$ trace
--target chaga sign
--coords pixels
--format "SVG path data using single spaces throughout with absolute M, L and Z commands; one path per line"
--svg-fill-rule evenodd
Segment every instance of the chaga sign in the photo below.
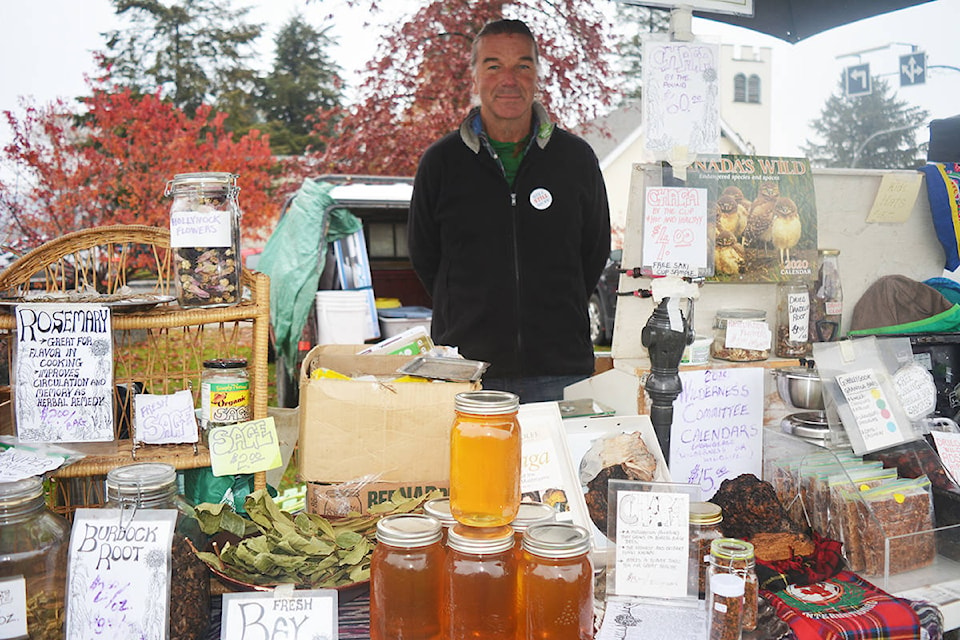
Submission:
M 163 640 L 168 637 L 171 570 L 171 552 L 177 511 L 172 509 L 78 509 L 75 514 L 70 543 L 68 564 L 66 638 L 135 638 L 147 640 Z
M 75 303 L 55 304 L 19 304 L 15 311 L 17 326 L 14 368 L 15 403 L 18 439 L 25 442 L 63 442 L 108 441 L 113 439 L 113 358 L 111 313 L 108 307 L 94 304 Z

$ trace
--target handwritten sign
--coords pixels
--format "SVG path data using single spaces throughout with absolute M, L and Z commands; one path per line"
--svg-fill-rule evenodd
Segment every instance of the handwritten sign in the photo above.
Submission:
M 902 407 L 908 418 L 912 420 L 918 420 L 932 414 L 936 408 L 937 391 L 934 379 L 930 371 L 918 363 L 912 362 L 901 367 L 894 373 L 892 380 Z
M 65 456 L 53 455 L 42 455 L 12 447 L 0 452 L 0 482 L 12 482 L 29 477 L 40 476 L 63 465 L 66 460 Z M 4 637 L 0 632 L 0 638 Z
M 866 450 L 873 451 L 903 442 L 906 438 L 893 412 L 890 402 L 880 384 L 875 373 L 871 368 L 859 371 L 837 375 L 836 380 L 855 422 L 852 426 L 857 429 L 862 438 Z M 843 424 L 849 429 L 851 425 Z
M 691 276 L 703 275 L 700 270 L 706 270 L 708 249 L 707 189 L 665 187 L 648 187 L 645 193 L 643 245 L 643 262 L 653 275 L 668 275 Z
M 170 509 L 78 509 L 75 513 L 69 549 L 67 592 L 66 638 L 138 638 L 146 640 L 166 640 L 168 627 L 172 540 L 178 511 Z
M 798 293 L 790 293 L 787 295 L 788 329 L 788 339 L 792 342 L 807 342 L 808 338 L 809 318 L 810 305 L 808 292 L 803 291 Z
M 189 247 L 227 247 L 231 245 L 231 221 L 232 213 L 228 211 L 180 211 L 171 213 L 170 220 L 170 240 L 172 248 Z
M 18 305 L 15 311 L 17 326 L 15 364 L 15 395 L 18 438 L 25 442 L 58 442 L 108 441 L 114 439 L 113 420 L 113 349 L 111 316 L 109 308 L 100 305 L 80 303 L 40 303 Z
M 676 161 L 680 149 L 688 159 L 700 154 L 720 154 L 719 77 L 719 45 L 699 42 L 681 42 L 649 36 L 643 39 L 643 88 L 642 104 L 645 129 L 644 146 L 658 160 Z
M 208 438 L 213 476 L 220 476 L 236 474 L 245 474 L 269 470 L 280 466 L 282 462 L 279 446 L 279 441 L 273 417 L 263 419 L 216 427 L 210 430 Z
M 22 638 L 27 637 L 27 612 L 25 579 L 21 576 L 0 578 L 0 638 Z
M 910 216 L 921 186 L 923 175 L 919 172 L 912 174 L 900 174 L 888 173 L 883 176 L 876 198 L 866 219 L 867 223 L 902 223 L 907 221 Z
M 762 476 L 762 433 L 764 394 L 763 368 L 722 368 L 680 372 L 682 391 L 674 403 L 674 418 L 671 430 L 670 457 L 671 478 L 700 486 L 704 500 L 708 500 L 718 489 L 724 479 L 736 477 L 744 473 Z
M 761 351 L 770 349 L 772 336 L 770 329 L 766 322 L 746 320 L 728 320 L 724 346 L 729 349 L 736 349 L 736 348 Z
M 223 605 L 221 616 L 221 637 L 233 640 L 296 640 L 333 639 L 338 637 L 338 595 L 336 590 L 328 589 L 292 591 L 288 594 L 275 593 L 229 593 L 222 595 Z
M 955 480 L 960 479 L 960 434 L 936 431 L 930 431 L 936 445 L 938 454 L 945 468 Z
M 616 554 L 615 588 L 617 595 L 652 597 L 683 597 L 687 595 L 689 544 L 689 496 L 684 493 L 667 493 L 628 491 L 619 491 L 617 495 Z
M 134 421 L 136 441 L 151 444 L 196 443 L 199 439 L 197 423 L 192 394 L 189 390 L 182 390 L 168 395 L 138 394 L 134 395 Z

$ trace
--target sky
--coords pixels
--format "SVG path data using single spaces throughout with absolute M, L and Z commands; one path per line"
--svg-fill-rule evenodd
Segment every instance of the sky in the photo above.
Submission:
M 773 113 L 772 155 L 799 155 L 800 146 L 814 136 L 808 124 L 818 118 L 827 98 L 835 92 L 844 67 L 869 62 L 871 74 L 884 76 L 901 99 L 930 111 L 932 120 L 960 114 L 960 70 L 928 68 L 926 85 L 900 88 L 896 74 L 899 56 L 911 52 L 914 47 L 927 53 L 927 66 L 942 65 L 960 68 L 960 48 L 957 44 L 957 18 L 960 14 L 960 0 L 935 0 L 927 4 L 876 17 L 819 34 L 794 45 L 752 31 L 695 18 L 692 28 L 695 35 L 714 42 L 772 47 L 773 51 L 772 109 Z M 20 96 L 30 96 L 42 105 L 60 97 L 68 99 L 87 92 L 84 76 L 95 71 L 92 52 L 103 47 L 102 33 L 120 25 L 108 0 L 1 0 L 0 5 L 0 60 L 4 60 L 0 93 L 0 110 L 21 114 Z M 253 6 L 249 20 L 265 23 L 265 33 L 260 42 L 264 69 L 270 64 L 274 33 L 298 11 L 316 28 L 327 26 L 326 16 L 332 12 L 336 18 L 330 33 L 341 42 L 334 56 L 350 80 L 376 51 L 376 31 L 364 27 L 364 12 L 348 10 L 342 0 L 233 0 L 232 7 Z M 4 118 L 0 126 L 0 145 L 10 141 Z M 922 142 L 928 138 L 928 131 L 917 135 Z M 389 3 L 409 6 L 410 2 Z

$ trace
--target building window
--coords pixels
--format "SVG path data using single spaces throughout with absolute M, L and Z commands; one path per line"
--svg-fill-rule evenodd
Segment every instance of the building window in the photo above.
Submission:
M 746 101 L 750 103 L 760 103 L 760 79 L 758 75 L 755 74 L 750 76 L 747 81 L 746 94 Z
M 734 102 L 746 102 L 746 95 L 747 91 L 746 86 L 746 77 L 743 73 L 739 73 L 734 76 Z

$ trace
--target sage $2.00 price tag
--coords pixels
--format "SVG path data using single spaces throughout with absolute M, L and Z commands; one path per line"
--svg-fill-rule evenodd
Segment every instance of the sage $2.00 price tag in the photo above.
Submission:
M 208 438 L 213 476 L 246 474 L 269 470 L 281 466 L 282 460 L 274 418 L 271 416 L 263 419 L 216 427 L 210 430 Z

